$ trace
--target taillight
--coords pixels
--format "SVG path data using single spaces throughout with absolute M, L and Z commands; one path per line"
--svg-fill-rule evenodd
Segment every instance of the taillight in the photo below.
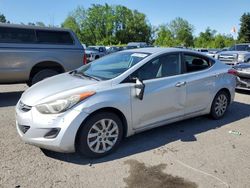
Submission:
M 228 72 L 228 74 L 231 74 L 237 76 L 237 70 L 233 69 L 229 69 Z
M 83 64 L 86 65 L 87 63 L 87 57 L 85 53 L 84 52 L 83 60 Z

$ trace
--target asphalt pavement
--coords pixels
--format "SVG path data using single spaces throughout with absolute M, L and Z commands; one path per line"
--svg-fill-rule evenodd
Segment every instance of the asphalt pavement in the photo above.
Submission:
M 104 187 L 110 188 L 127 187 L 131 188 L 136 187 L 141 187 L 145 188 L 154 187 L 173 187 L 177 188 L 212 187 L 250 188 L 250 92 L 241 92 L 236 94 L 235 101 L 230 107 L 224 118 L 220 120 L 212 120 L 205 116 L 199 117 L 168 125 L 135 135 L 124 140 L 116 152 L 104 158 L 91 160 L 76 154 L 64 154 L 53 152 L 43 151 L 36 147 L 24 143 L 18 136 L 15 126 L 15 112 L 14 107 L 23 92 L 28 86 L 21 84 L 15 85 L 4 85 L 0 86 L 0 187 L 74 187 L 95 188 Z M 242 133 L 240 135 L 229 133 L 232 130 Z

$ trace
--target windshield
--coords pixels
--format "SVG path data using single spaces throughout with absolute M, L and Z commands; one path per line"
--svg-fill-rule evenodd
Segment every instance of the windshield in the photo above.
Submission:
M 144 53 L 124 52 L 119 52 L 121 53 L 117 53 L 109 55 L 94 61 L 91 63 L 83 66 L 79 69 L 77 71 L 78 73 L 92 77 L 97 78 L 101 80 L 106 80 L 114 78 L 125 72 L 127 70 L 145 58 L 149 55 L 148 53 Z
M 229 51 L 249 51 L 250 49 L 250 45 L 242 44 L 244 45 L 235 45 L 229 48 Z

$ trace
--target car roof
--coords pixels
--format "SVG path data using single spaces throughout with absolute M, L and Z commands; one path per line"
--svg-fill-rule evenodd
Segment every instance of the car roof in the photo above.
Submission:
M 71 29 L 68 29 L 56 27 L 46 27 L 36 26 L 30 25 L 14 24 L 4 23 L 0 23 L 0 27 L 12 28 L 27 29 L 35 29 L 44 30 L 59 31 L 71 31 Z
M 190 52 L 200 54 L 196 52 L 195 51 L 186 49 L 175 48 L 171 48 L 155 47 L 150 47 L 148 48 L 140 48 L 125 50 L 129 52 L 142 53 L 148 53 L 152 54 L 157 53 L 163 52 L 161 53 L 176 52 Z

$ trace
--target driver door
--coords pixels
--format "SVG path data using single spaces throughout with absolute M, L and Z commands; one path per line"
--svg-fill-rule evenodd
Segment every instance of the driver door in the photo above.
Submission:
M 170 54 L 162 55 L 152 60 L 144 65 L 136 71 L 130 76 L 136 77 L 143 81 L 145 85 L 144 95 L 142 101 L 136 97 L 136 91 L 134 87 L 131 88 L 132 111 L 133 129 L 145 129 L 149 127 L 157 126 L 163 123 L 168 120 L 175 118 L 181 118 L 184 113 L 184 109 L 186 101 L 186 83 L 182 75 L 181 56 L 179 53 L 172 53 Z

